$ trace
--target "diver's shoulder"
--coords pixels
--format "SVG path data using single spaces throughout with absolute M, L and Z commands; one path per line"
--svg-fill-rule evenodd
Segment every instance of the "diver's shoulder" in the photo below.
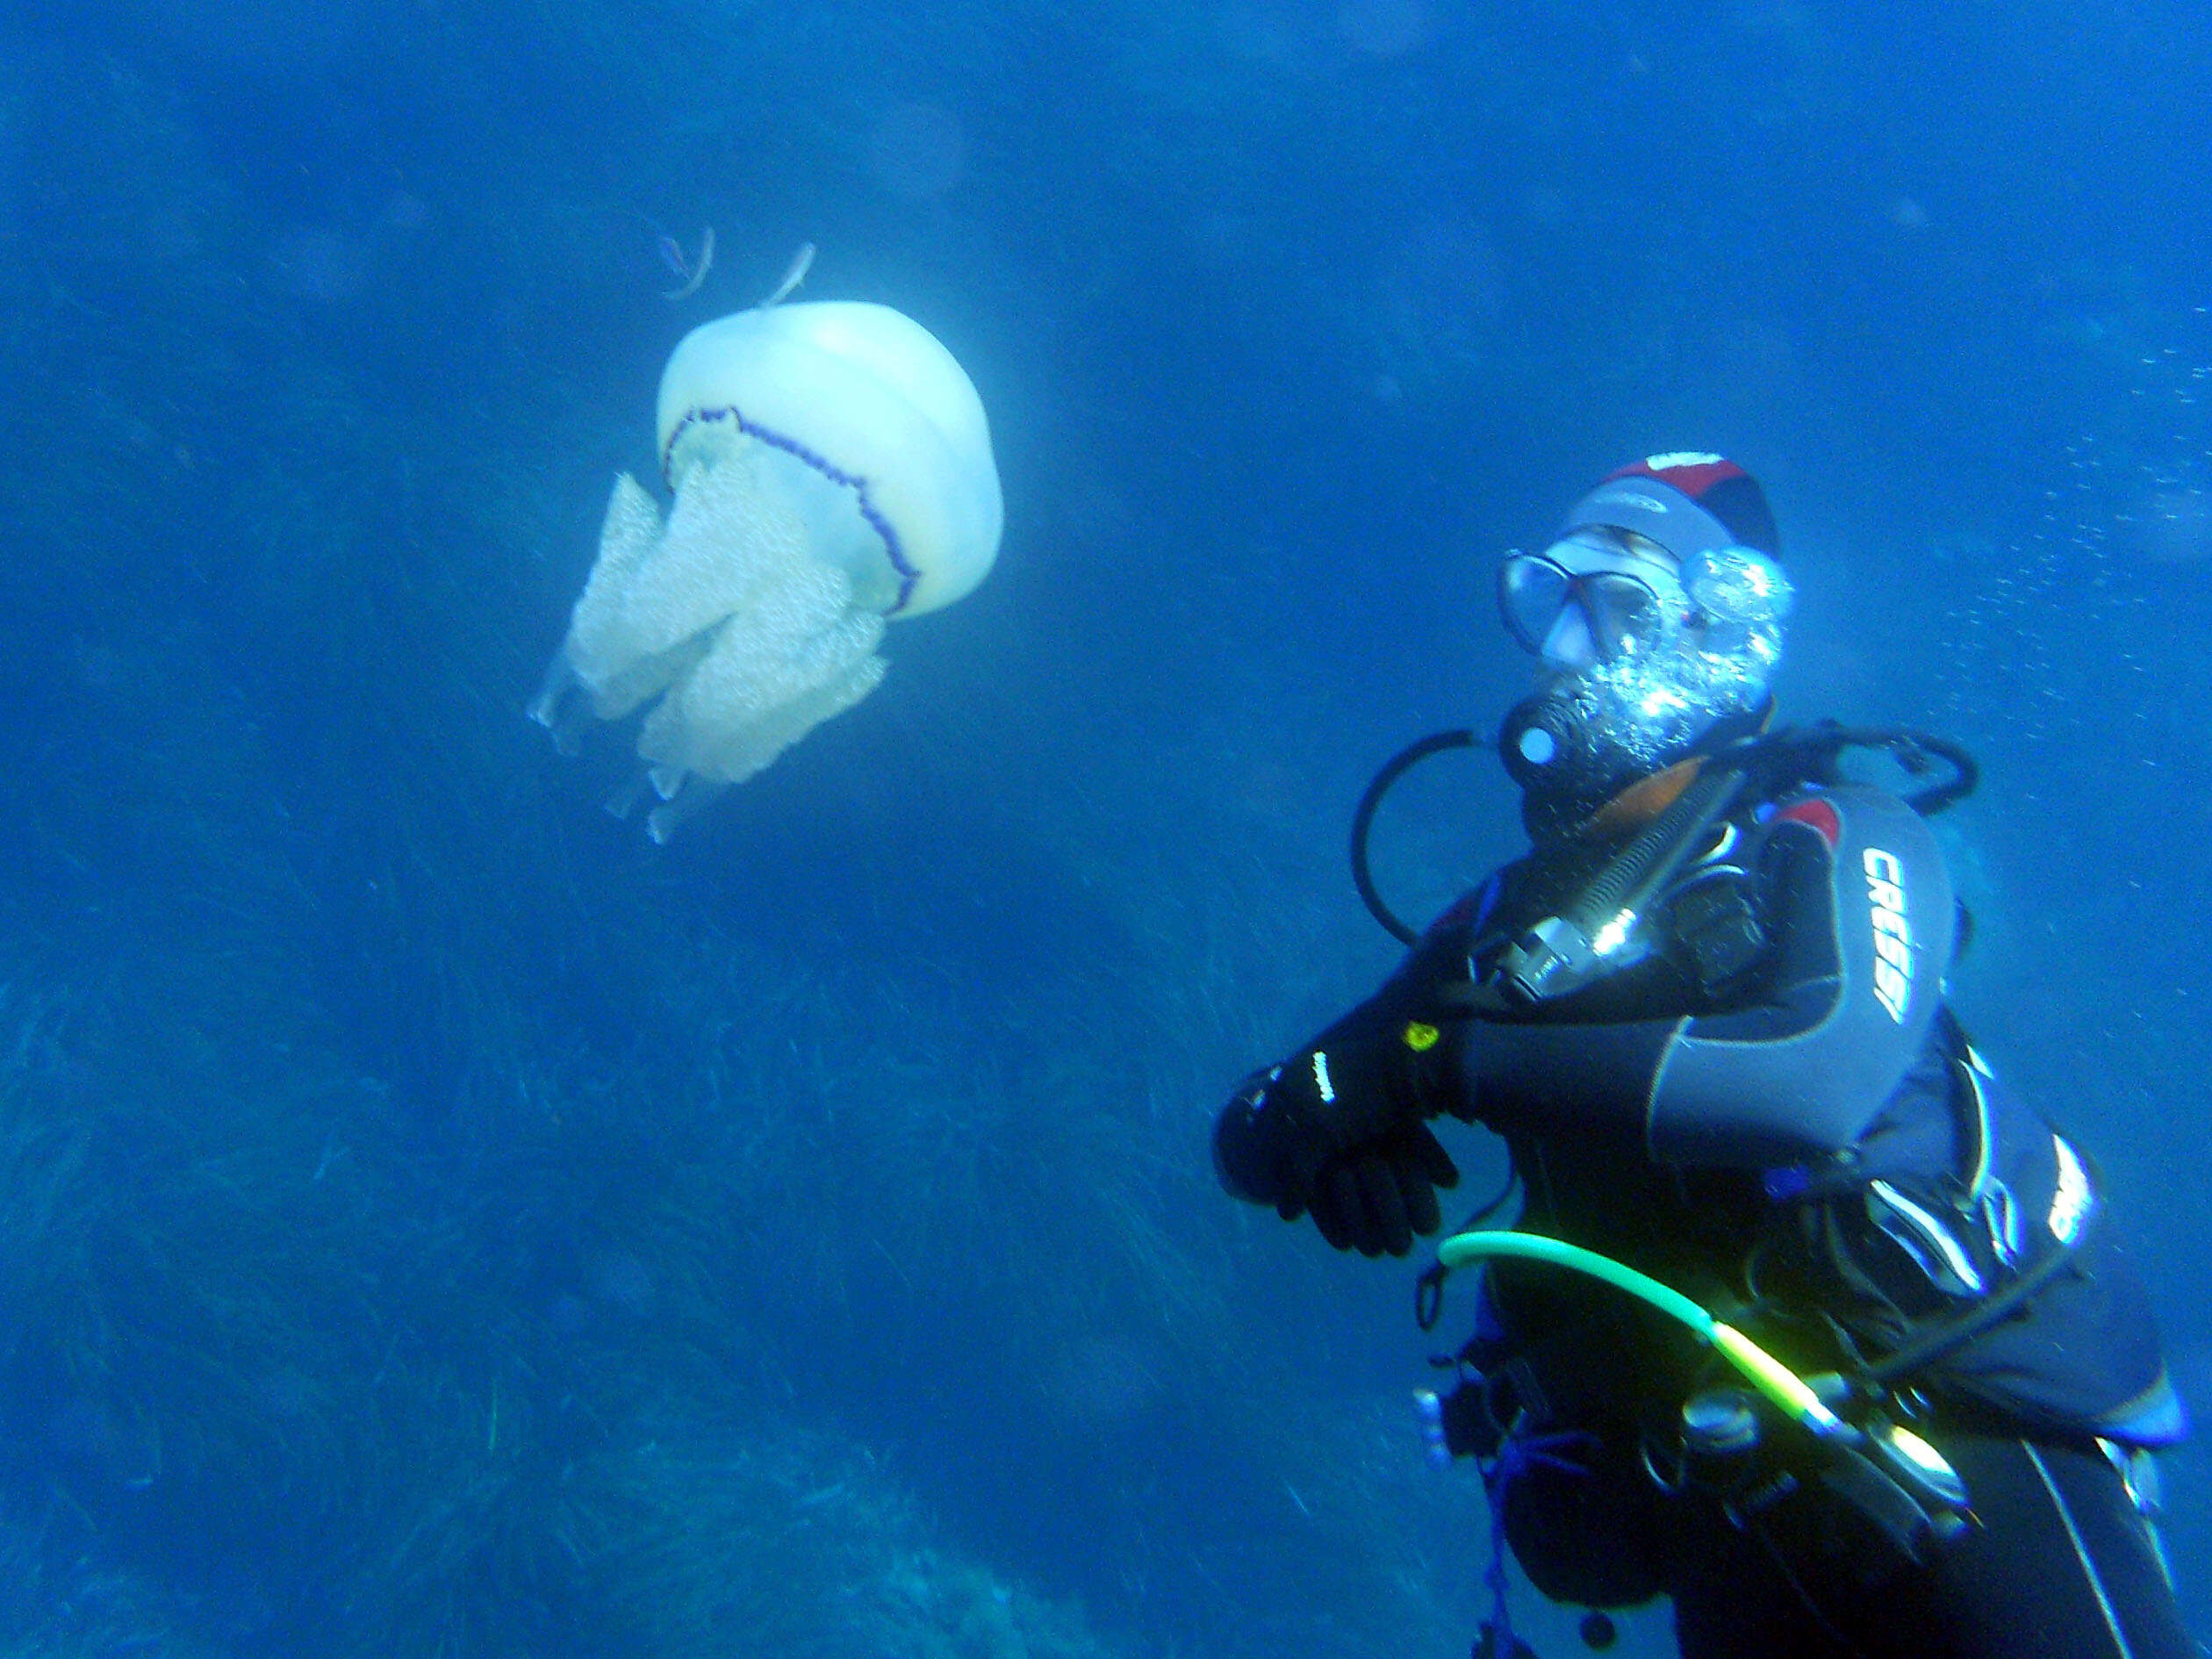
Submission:
M 1871 832 L 1901 834 L 1916 844 L 1936 844 L 1921 814 L 1900 796 L 1877 785 L 1856 780 L 1832 782 L 1802 781 L 1785 786 L 1758 804 L 1752 815 L 1758 824 L 1772 829 L 1800 826 L 1820 834 L 1833 849 L 1852 835 Z

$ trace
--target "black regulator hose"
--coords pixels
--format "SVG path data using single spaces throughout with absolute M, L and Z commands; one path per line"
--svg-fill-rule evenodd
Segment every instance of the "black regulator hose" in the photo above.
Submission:
M 1933 815 L 1975 792 L 1979 781 L 1979 765 L 1963 745 L 1932 734 L 1906 728 L 1852 728 L 1824 721 L 1807 729 L 1769 733 L 1721 750 L 1715 758 L 1723 765 L 1747 767 L 1795 759 L 1800 774 L 1833 784 L 1839 756 L 1848 749 L 1878 749 L 1888 751 L 1909 777 L 1924 778 L 1940 764 L 1951 769 L 1951 776 L 1907 794 L 1905 802 L 1922 815 Z M 1350 862 L 1355 887 L 1370 913 L 1390 935 L 1407 946 L 1418 942 L 1418 933 L 1393 912 L 1373 883 L 1368 846 L 1373 821 L 1388 791 L 1414 765 L 1440 752 L 1477 746 L 1474 731 L 1462 728 L 1436 731 L 1403 748 L 1381 766 L 1360 797 L 1350 830 Z
M 1473 730 L 1462 728 L 1437 731 L 1410 744 L 1390 758 L 1376 772 L 1359 800 L 1350 830 L 1350 860 L 1355 888 L 1377 923 L 1401 943 L 1411 946 L 1419 937 L 1417 930 L 1400 919 L 1382 898 L 1372 880 L 1368 848 L 1371 823 L 1384 797 L 1399 779 L 1415 765 L 1440 752 L 1476 746 Z
M 1906 803 L 1922 815 L 1932 815 L 1974 793 L 1979 783 L 1979 765 L 1960 743 L 1916 729 L 1892 729 L 1875 732 L 1849 734 L 1863 746 L 1879 746 L 1888 749 L 1910 776 L 1924 776 L 1938 760 L 1953 770 L 1953 777 L 1907 795 Z

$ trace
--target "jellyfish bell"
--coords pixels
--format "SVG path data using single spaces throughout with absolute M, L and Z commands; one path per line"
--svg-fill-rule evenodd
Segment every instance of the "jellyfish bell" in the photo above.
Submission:
M 994 563 L 1002 528 L 1002 502 L 983 409 L 971 381 L 939 341 L 901 312 L 872 303 L 830 302 L 761 306 L 703 325 L 681 341 L 662 376 L 657 425 L 669 512 L 628 475 L 618 477 L 604 522 L 598 557 L 531 713 L 571 752 L 585 713 L 608 722 L 646 709 L 636 742 L 643 774 L 609 805 L 624 815 L 650 791 L 658 798 L 647 826 L 659 842 L 721 789 L 750 777 L 822 721 L 858 703 L 883 677 L 877 650 L 887 621 L 940 609 L 973 591 Z
M 767 462 L 784 461 L 794 504 L 808 513 L 837 564 L 853 578 L 861 602 L 887 616 L 912 616 L 943 607 L 972 592 L 991 568 L 1000 539 L 1003 510 L 984 411 L 973 384 L 946 348 L 918 324 L 887 306 L 855 302 L 815 302 L 743 311 L 697 328 L 679 345 L 663 376 L 657 407 L 664 478 L 679 492 L 687 474 L 715 464 L 733 449 L 733 428 L 758 442 Z

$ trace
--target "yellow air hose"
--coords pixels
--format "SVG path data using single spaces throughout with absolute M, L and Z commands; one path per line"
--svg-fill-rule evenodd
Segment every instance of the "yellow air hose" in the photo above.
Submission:
M 1714 1317 L 1691 1298 L 1645 1274 L 1588 1249 L 1540 1235 L 1509 1231 L 1462 1232 L 1443 1241 L 1438 1256 L 1448 1268 L 1501 1257 L 1536 1261 L 1584 1274 L 1616 1287 L 1688 1327 L 1701 1340 L 1716 1349 L 1755 1389 L 1789 1418 L 1824 1439 L 1854 1445 L 1864 1438 L 1862 1432 L 1835 1415 L 1805 1381 L 1742 1332 Z

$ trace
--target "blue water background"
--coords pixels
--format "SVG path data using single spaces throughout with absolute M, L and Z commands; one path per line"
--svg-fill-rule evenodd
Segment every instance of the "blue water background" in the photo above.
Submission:
M 1442 0 L 1217 0 L 1186 5 L 329 4 L 82 0 L 0 18 L 0 1636 L 25 1654 L 1458 1653 L 1483 1609 L 1480 1488 L 1419 1468 L 1404 1398 L 1427 1375 L 1405 1268 L 1347 1260 L 1213 1189 L 1204 1134 L 1227 1086 L 1362 994 L 1393 960 L 1342 869 L 1350 804 L 1384 755 L 1437 726 L 1489 726 L 1524 683 L 1488 600 L 1493 564 L 1604 470 L 1650 449 L 1724 449 L 1767 484 L 1800 593 L 1785 712 L 1930 726 L 1981 756 L 1984 791 L 1943 827 L 1978 929 L 1956 1001 L 1999 1066 L 2094 1147 L 2155 1289 L 2180 1384 L 2212 1411 L 2204 859 L 2212 829 L 2212 318 L 2209 26 L 2189 4 L 1460 5 Z M 661 850 L 599 808 L 623 776 L 614 742 L 564 761 L 521 715 L 585 572 L 613 474 L 651 471 L 654 379 L 686 328 L 763 297 L 801 241 L 821 248 L 805 296 L 886 301 L 939 334 L 986 399 L 1009 502 L 1001 565 L 972 599 L 891 632 L 887 683 Z M 1410 783 L 1379 829 L 1378 866 L 1403 908 L 1431 908 L 1513 847 L 1512 797 L 1494 765 L 1462 756 Z M 2167 1459 L 2168 1531 L 2195 1629 L 2212 1630 L 2212 1458 L 2194 1445 Z M 655 244 L 714 226 L 715 271 L 680 305 Z M 1478 1189 L 1498 1154 L 1470 1131 L 1454 1142 Z M 1555 1652 L 1573 1636 L 1523 1591 L 1523 1620 Z M 1670 1650 L 1646 1612 L 1621 1651 Z

